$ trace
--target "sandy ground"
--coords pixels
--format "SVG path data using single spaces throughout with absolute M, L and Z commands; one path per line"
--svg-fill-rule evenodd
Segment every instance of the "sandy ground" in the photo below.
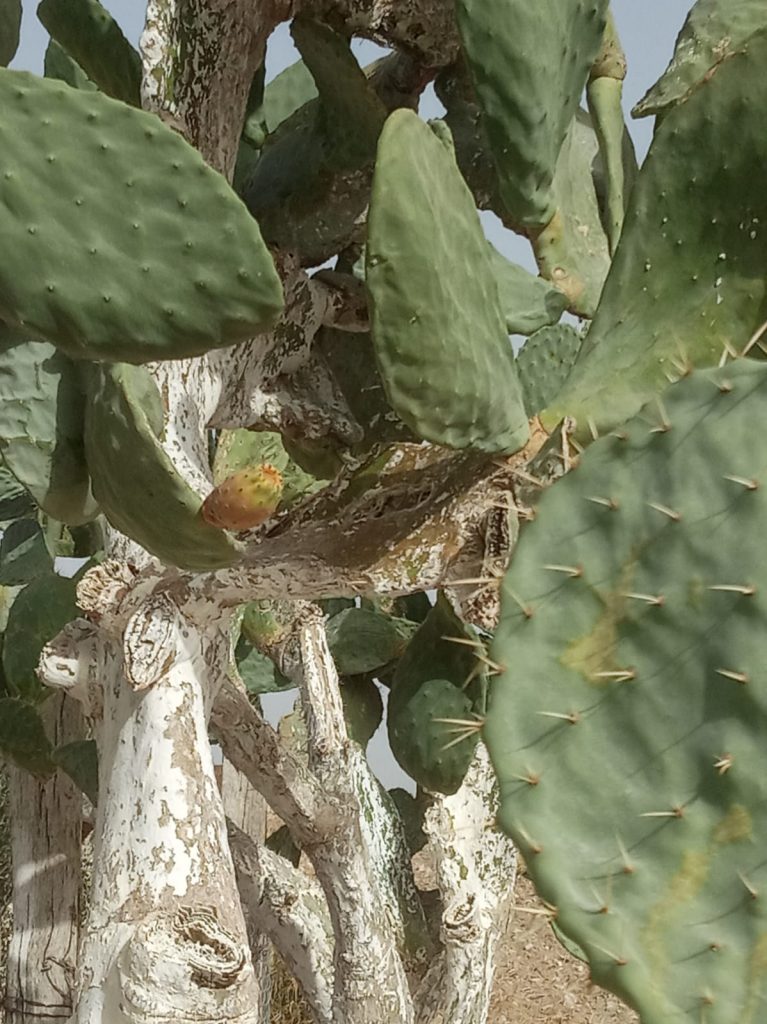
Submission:
M 520 876 L 516 887 L 515 905 L 521 909 L 513 913 L 499 956 L 489 1024 L 638 1024 L 638 1017 L 616 998 L 590 983 L 587 966 L 570 955 L 559 943 L 545 917 L 523 912 L 541 908 L 532 885 L 526 877 Z

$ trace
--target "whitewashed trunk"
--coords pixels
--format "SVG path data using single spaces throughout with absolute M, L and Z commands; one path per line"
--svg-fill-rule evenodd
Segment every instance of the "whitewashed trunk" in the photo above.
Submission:
M 29 1024 L 68 1019 L 72 1011 L 80 911 L 82 795 L 69 778 L 60 771 L 45 782 L 10 763 L 7 768 L 9 817 L 13 878 L 13 925 L 7 959 L 7 985 L 5 1001 L 5 1024 Z M 54 694 L 40 709 L 50 739 L 57 744 L 80 738 L 80 707 L 62 694 Z
M 258 984 L 253 969 L 226 836 L 226 829 L 207 736 L 208 692 L 200 639 L 192 625 L 179 620 L 165 623 L 165 651 L 175 651 L 174 658 L 145 689 L 137 692 L 128 683 L 121 651 L 103 637 L 97 645 L 97 673 L 103 682 L 103 720 L 99 731 L 100 795 L 94 833 L 94 860 L 91 904 L 81 947 L 75 1024 L 176 1024 L 193 1020 L 205 1024 L 233 1018 L 244 1024 L 260 1024 Z

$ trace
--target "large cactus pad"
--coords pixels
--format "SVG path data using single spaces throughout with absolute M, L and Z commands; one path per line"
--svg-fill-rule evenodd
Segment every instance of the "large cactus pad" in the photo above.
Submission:
M 552 184 L 559 152 L 579 102 L 591 64 L 598 52 L 606 18 L 607 0 L 482 0 L 458 0 L 456 7 L 462 41 L 475 83 L 498 172 L 502 197 L 514 220 L 525 228 L 541 228 L 549 222 L 557 209 Z
M 764 319 L 767 306 L 767 192 L 754 168 L 767 160 L 767 28 L 754 35 L 681 103 L 667 111 L 656 131 L 652 145 L 633 188 L 623 230 L 594 321 L 568 382 L 541 419 L 551 428 L 566 414 L 575 417 L 586 436 L 589 417 L 604 430 L 634 414 L 650 397 L 693 366 L 716 366 L 726 346 L 740 352 Z
M 381 374 L 392 408 L 420 437 L 453 447 L 512 452 L 523 446 L 528 436 L 527 421 L 501 308 L 490 255 L 472 197 L 449 150 L 412 111 L 399 110 L 390 116 L 380 138 L 370 211 L 366 260 L 373 340 Z
M 0 108 L 4 112 L 0 134 L 0 318 L 38 333 L 73 356 L 131 362 L 191 356 L 244 339 L 270 326 L 280 311 L 282 296 L 279 278 L 255 223 L 222 177 L 206 165 L 197 151 L 157 118 L 91 91 L 72 89 L 61 82 L 0 69 Z
M 649 406 L 617 434 L 593 443 L 578 467 L 542 495 L 535 521 L 525 526 L 504 586 L 503 608 L 492 656 L 507 667 L 492 686 L 486 737 L 501 783 L 501 823 L 520 846 L 539 892 L 554 908 L 558 928 L 585 951 L 594 978 L 638 1008 L 643 1024 L 760 1024 L 767 1010 L 767 812 L 763 784 L 767 768 L 767 686 L 764 625 L 767 608 L 767 450 L 754 438 L 767 413 L 767 367 L 745 359 L 720 370 L 699 371 L 670 389 L 660 407 Z

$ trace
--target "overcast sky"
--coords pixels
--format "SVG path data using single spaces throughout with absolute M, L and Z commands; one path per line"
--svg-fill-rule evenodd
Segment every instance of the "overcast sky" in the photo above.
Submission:
M 690 0 L 612 0 L 612 5 L 630 68 L 623 93 L 627 112 L 664 70 L 672 53 L 676 36 L 691 5 Z M 35 16 L 36 2 L 24 1 L 21 45 L 12 67 L 42 73 L 43 56 L 47 43 L 47 35 Z M 535 271 L 535 264 L 527 241 L 504 230 L 492 214 L 482 214 L 486 232 L 495 245 L 509 257 Z M 394 762 L 383 733 L 381 729 L 369 746 L 369 754 L 375 771 L 387 786 L 401 785 L 412 786 Z M 137 0 L 101 0 L 118 21 L 127 37 L 137 45 L 142 26 L 145 5 Z M 298 58 L 287 28 L 284 24 L 270 39 L 267 56 L 267 77 L 271 78 Z M 628 122 L 640 160 L 649 146 L 653 118 Z M 287 710 L 293 698 L 280 694 L 267 699 L 269 717 L 273 720 Z M 355 43 L 355 51 L 362 65 L 374 58 L 378 51 L 371 43 Z M 431 92 L 422 106 L 423 116 L 434 117 L 442 112 Z

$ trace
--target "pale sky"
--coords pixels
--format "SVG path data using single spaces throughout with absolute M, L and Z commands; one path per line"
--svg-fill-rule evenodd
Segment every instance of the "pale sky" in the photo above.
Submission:
M 676 36 L 690 7 L 692 0 L 612 0 L 612 6 L 630 68 L 623 92 L 627 112 L 657 79 L 665 68 L 672 53 Z M 24 0 L 21 45 L 12 67 L 42 74 L 43 55 L 47 44 L 47 34 L 35 17 L 36 1 Z M 493 214 L 482 214 L 487 236 L 506 256 L 536 271 L 529 242 L 503 229 Z M 368 752 L 373 768 L 387 787 L 399 785 L 412 790 L 412 785 L 391 756 L 384 730 L 380 729 L 369 745 Z M 137 0 L 101 0 L 118 21 L 125 35 L 136 45 L 142 28 L 145 5 Z M 272 35 L 267 52 L 267 77 L 271 78 L 297 59 L 287 26 L 283 25 Z M 628 121 L 640 161 L 644 155 L 651 137 L 653 118 L 633 121 Z M 268 717 L 273 721 L 288 710 L 294 698 L 294 693 L 269 695 L 264 702 Z M 381 52 L 371 43 L 355 43 L 355 52 L 363 66 Z M 422 102 L 421 113 L 427 117 L 439 117 L 442 111 L 431 91 Z

